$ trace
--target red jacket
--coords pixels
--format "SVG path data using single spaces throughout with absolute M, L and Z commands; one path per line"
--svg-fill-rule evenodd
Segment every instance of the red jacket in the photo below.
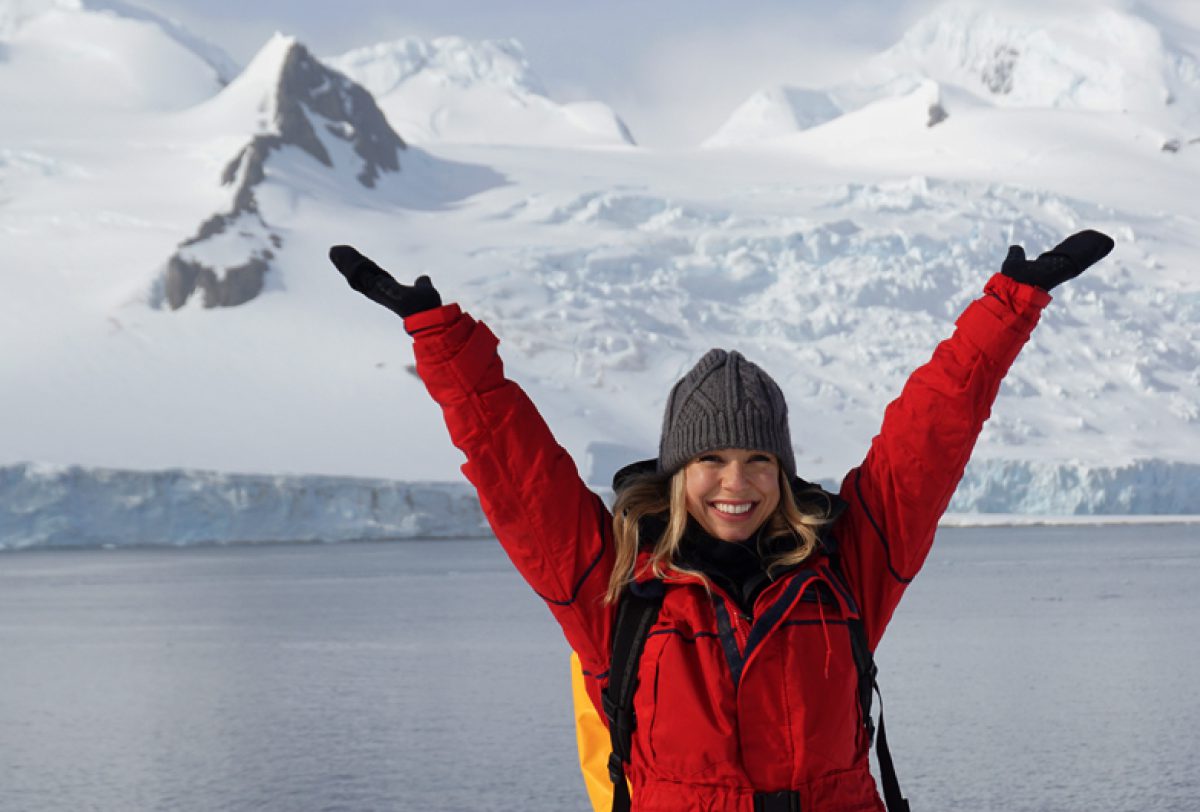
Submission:
M 630 777 L 635 810 L 752 810 L 755 791 L 796 790 L 804 811 L 884 810 L 868 768 L 868 749 L 857 698 L 857 678 L 845 618 L 860 615 L 874 650 L 905 589 L 925 561 L 938 522 L 955 489 L 1002 380 L 1051 297 L 1044 292 L 997 274 L 957 321 L 957 329 L 908 380 L 900 396 L 886 408 L 882 427 L 862 464 L 845 477 L 839 494 L 848 505 L 831 530 L 839 545 L 849 595 L 833 586 L 822 554 L 764 589 L 748 617 L 717 588 L 711 596 L 699 583 L 671 583 L 641 659 Z M 613 563 L 612 518 L 600 498 L 589 491 L 525 393 L 504 375 L 493 333 L 453 304 L 409 317 L 404 325 L 414 335 L 417 371 L 442 409 L 454 444 L 467 455 L 463 471 L 476 488 L 496 536 L 524 578 L 546 602 L 582 663 L 595 704 L 607 678 L 613 610 L 602 602 Z

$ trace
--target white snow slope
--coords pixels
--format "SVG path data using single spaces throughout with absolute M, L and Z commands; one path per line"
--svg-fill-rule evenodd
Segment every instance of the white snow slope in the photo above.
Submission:
M 497 121 L 503 144 L 429 140 L 368 189 L 347 143 L 323 131 L 319 111 L 304 108 L 331 159 L 328 166 L 291 145 L 271 152 L 255 194 L 261 217 L 281 239 L 263 293 L 238 307 L 205 309 L 196 296 L 178 311 L 154 307 L 165 261 L 199 224 L 230 205 L 221 170 L 270 121 L 233 114 L 211 64 L 160 25 L 64 3 L 47 9 L 0 0 L 0 89 L 24 88 L 0 123 L 0 447 L 9 515 L 32 503 L 30 477 L 61 494 L 65 482 L 112 480 L 106 469 L 142 471 L 149 490 L 185 471 L 384 479 L 414 482 L 462 481 L 439 414 L 410 370 L 411 346 L 395 316 L 352 293 L 324 258 L 329 244 L 353 243 L 403 280 L 428 271 L 445 296 L 486 320 L 501 338 L 508 372 L 526 388 L 590 481 L 601 485 L 619 462 L 654 453 L 663 399 L 671 383 L 711 346 L 738 347 L 773 374 L 789 395 L 798 464 L 805 477 L 833 483 L 861 458 L 887 404 L 1016 242 L 1036 254 L 1081 227 L 1104 229 L 1118 241 L 1110 259 L 1060 289 L 1002 390 L 954 509 L 1029 513 L 1200 512 L 1200 280 L 1194 270 L 1200 238 L 1195 190 L 1200 169 L 1195 31 L 1159 29 L 1128 12 L 1111 11 L 1102 26 L 1075 25 L 1070 48 L 1019 51 L 1006 100 L 986 95 L 953 68 L 997 52 L 997 31 L 1017 30 L 1023 45 L 1061 36 L 1066 23 L 947 9 L 920 23 L 901 44 L 863 69 L 872 96 L 851 100 L 844 87 L 821 90 L 845 112 L 803 131 L 692 152 L 584 147 L 567 139 L 546 147 L 538 117 Z M 50 102 L 66 67 L 57 43 L 83 41 L 155 67 L 105 85 L 95 105 Z M 1061 79 L 1086 54 L 1113 53 L 1091 90 Z M 29 523 L 47 517 L 47 506 L 5 532 L 22 544 L 47 541 Z M 426 46 L 449 62 L 479 53 L 475 45 L 442 40 Z M 222 494 L 232 487 L 222 475 L 189 473 Z M 276 538 L 312 536 L 281 519 Z M 958 51 L 904 46 L 917 42 L 966 44 Z M 923 54 L 924 64 L 895 57 L 903 49 Z M 934 102 L 949 116 L 928 127 Z
M 624 146 L 634 142 L 631 133 L 611 109 L 600 102 L 556 103 L 549 98 L 539 78 L 533 73 L 519 42 L 490 40 L 474 43 L 459 37 L 443 37 L 430 40 L 410 38 L 369 46 L 326 60 L 327 64 L 361 84 L 375 96 L 394 128 L 412 143 L 476 143 L 557 146 Z
M 757 143 L 817 127 L 846 114 L 913 94 L 922 101 L 910 123 L 931 125 L 930 106 L 940 106 L 943 115 L 968 114 L 980 107 L 1005 110 L 1036 109 L 1125 114 L 1159 136 L 1158 147 L 1173 142 L 1176 149 L 1200 133 L 1200 67 L 1195 50 L 1195 32 L 1172 27 L 1164 31 L 1142 16 L 1098 4 L 1093 8 L 1068 12 L 1051 4 L 1041 14 L 1012 15 L 987 4 L 954 2 L 913 26 L 896 45 L 866 63 L 850 81 L 823 90 L 782 86 L 763 89 L 742 104 L 704 144 L 718 147 Z
M 221 49 L 192 35 L 177 24 L 122 0 L 8 0 L 0 4 L 0 96 L 4 101 L 6 119 L 17 108 L 30 108 L 38 120 L 57 106 L 67 122 L 67 110 L 75 111 L 75 126 L 80 126 L 79 114 L 110 107 L 128 111 L 143 109 L 180 109 L 209 96 L 236 74 L 234 63 Z

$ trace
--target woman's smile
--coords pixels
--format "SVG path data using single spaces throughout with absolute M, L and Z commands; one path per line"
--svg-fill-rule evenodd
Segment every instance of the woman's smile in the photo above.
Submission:
M 685 468 L 687 507 L 690 515 L 713 537 L 728 541 L 742 541 L 750 537 L 773 513 L 779 502 L 779 467 L 776 458 L 769 453 L 742 449 L 721 449 L 702 454 L 691 460 Z

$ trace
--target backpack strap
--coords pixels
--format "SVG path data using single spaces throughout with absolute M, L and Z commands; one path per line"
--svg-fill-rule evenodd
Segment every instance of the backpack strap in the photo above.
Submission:
M 862 618 L 850 618 L 847 622 L 854 661 L 858 675 L 858 691 L 861 714 L 868 737 L 868 747 L 874 745 L 880 769 L 880 778 L 887 812 L 909 812 L 909 805 L 901 791 L 885 733 L 882 696 L 877 683 L 877 669 Z M 840 566 L 840 559 L 836 554 L 836 547 L 830 545 L 828 559 L 831 574 L 839 581 L 838 588 L 849 595 Z M 871 711 L 873 695 L 878 695 L 880 707 L 878 735 Z
M 625 766 L 631 759 L 632 735 L 636 725 L 633 703 L 633 698 L 637 688 L 637 672 L 647 636 L 659 613 L 663 598 L 663 591 L 660 584 L 654 583 L 659 589 L 643 589 L 633 585 L 624 591 L 619 600 L 614 627 L 612 657 L 607 688 L 603 694 L 603 709 L 608 722 L 612 747 L 609 763 L 609 776 L 614 784 L 612 812 L 628 812 L 631 802 L 625 775 Z
M 887 742 L 884 721 L 882 696 L 876 685 L 875 690 L 880 699 L 880 710 L 878 730 L 878 736 L 876 740 L 876 752 L 880 768 L 881 780 L 886 807 L 889 812 L 910 812 L 909 802 L 902 795 Z

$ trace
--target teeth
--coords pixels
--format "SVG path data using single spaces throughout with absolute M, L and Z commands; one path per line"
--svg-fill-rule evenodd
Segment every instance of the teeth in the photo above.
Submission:
M 734 505 L 730 504 L 722 504 L 714 503 L 713 507 L 720 512 L 734 515 L 743 514 L 751 510 L 753 504 L 747 503 Z

